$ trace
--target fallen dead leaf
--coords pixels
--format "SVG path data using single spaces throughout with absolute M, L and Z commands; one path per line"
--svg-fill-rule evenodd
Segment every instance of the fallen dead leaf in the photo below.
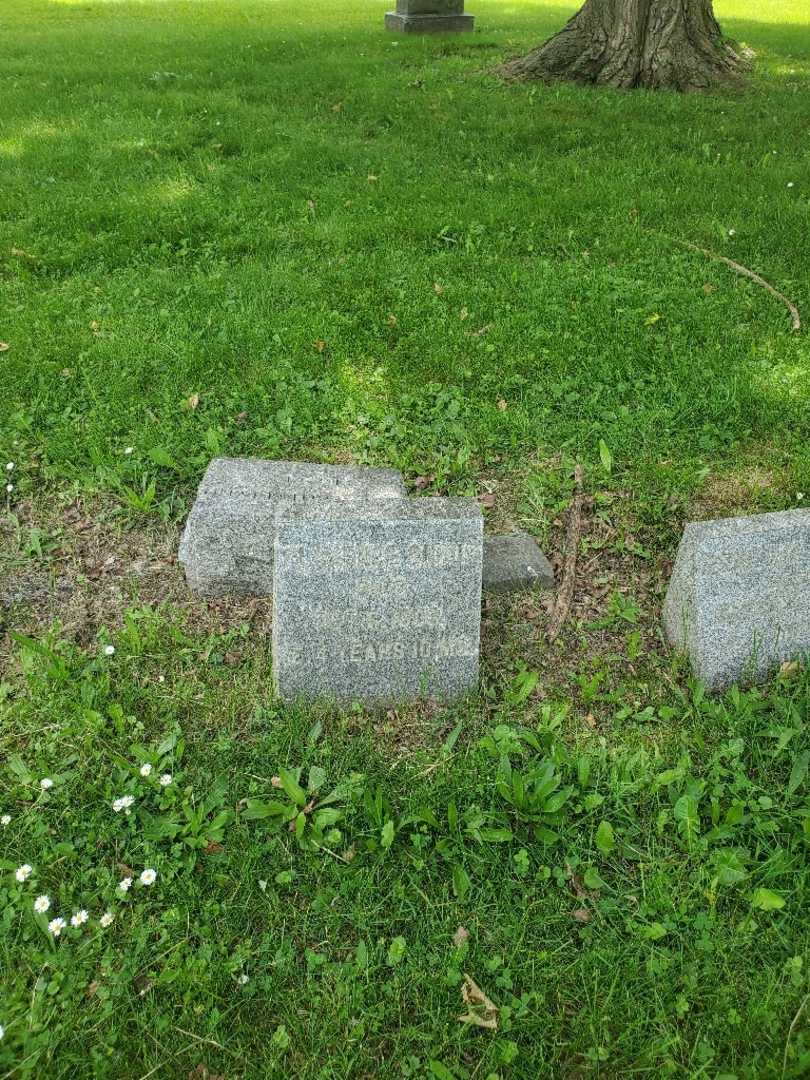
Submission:
M 199 393 L 192 393 L 187 400 L 187 404 L 189 409 L 193 411 L 198 407 L 200 401 L 200 397 Z
M 0 352 L 8 351 L 11 347 L 9 343 L 4 342 L 0 341 Z
M 374 182 L 378 181 L 378 177 L 376 175 L 370 174 L 369 173 L 368 178 L 367 178 L 369 182 Z
M 459 1017 L 459 1021 L 494 1031 L 498 1029 L 498 1008 L 478 986 L 466 972 L 461 988 L 462 1000 L 468 1008 L 468 1012 Z
M 223 845 L 217 842 L 210 841 L 203 850 L 204 854 L 211 855 L 220 854 L 224 849 Z
M 576 908 L 571 914 L 573 919 L 577 922 L 583 924 L 590 922 L 591 918 L 591 914 L 589 910 L 585 908 Z
M 387 321 L 388 325 L 393 327 L 397 325 L 397 318 L 394 314 L 390 313 L 387 317 Z
M 501 411 L 506 411 L 508 408 L 508 403 L 503 399 L 499 399 L 497 403 L 497 408 Z
M 790 678 L 799 672 L 800 668 L 798 661 L 785 661 L 780 665 L 779 674 L 782 678 Z
M 326 347 L 326 343 L 323 339 L 318 339 L 313 342 L 313 346 L 318 353 L 323 353 Z
M 236 415 L 235 420 L 235 424 L 240 424 L 244 423 L 248 416 L 248 414 L 245 410 Z
M 343 102 L 338 102 L 331 106 L 331 110 L 333 113 L 337 113 L 341 111 L 343 106 Z
M 435 480 L 435 476 L 421 475 L 422 476 L 417 476 L 413 482 L 413 487 L 417 490 L 423 490 L 429 486 L 429 484 Z
M 480 506 L 485 509 L 490 509 L 494 507 L 496 501 L 496 497 L 494 493 L 485 493 L 478 496 L 477 500 Z
M 434 282 L 433 285 L 434 292 L 438 295 L 442 295 L 445 291 L 443 286 L 439 282 Z
M 715 286 L 710 283 L 705 283 L 702 288 L 704 293 L 708 295 L 715 291 Z
M 283 785 L 280 776 L 275 775 L 271 777 L 271 785 L 275 788 L 280 789 Z
M 452 942 L 457 949 L 470 939 L 470 933 L 464 926 L 460 925 L 457 929 L 452 938 Z

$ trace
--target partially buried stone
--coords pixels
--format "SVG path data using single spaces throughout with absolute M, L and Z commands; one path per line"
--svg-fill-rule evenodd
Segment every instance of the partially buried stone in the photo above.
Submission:
M 723 690 L 734 682 L 763 679 L 781 662 L 804 656 L 810 651 L 810 511 L 800 510 L 686 524 L 664 606 L 664 628 L 671 643 L 689 655 L 696 676 L 711 689 Z
M 485 536 L 483 556 L 483 592 L 509 592 L 534 588 L 550 589 L 554 587 L 554 575 L 551 565 L 532 537 L 525 533 L 519 532 L 514 534 Z
M 478 683 L 482 562 L 482 514 L 475 500 L 459 498 L 422 498 L 304 505 L 277 526 L 273 602 L 273 668 L 278 693 L 283 700 L 319 698 L 367 704 L 392 704 L 422 697 L 452 699 L 475 689 Z
M 272 592 L 273 552 L 276 526 L 290 507 L 321 501 L 339 502 L 357 498 L 374 499 L 403 499 L 406 493 L 401 475 L 394 470 L 243 458 L 218 458 L 211 461 L 202 481 L 180 543 L 178 558 L 184 568 L 189 586 L 200 595 L 211 597 L 230 595 L 270 596 Z

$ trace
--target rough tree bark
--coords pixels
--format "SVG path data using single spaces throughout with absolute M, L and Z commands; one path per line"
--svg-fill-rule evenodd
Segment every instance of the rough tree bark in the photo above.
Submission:
M 713 13 L 712 0 L 588 0 L 559 33 L 525 56 L 510 60 L 498 70 L 505 79 L 571 80 L 582 83 L 627 88 L 639 87 L 696 91 L 738 84 L 747 68 L 747 62 L 724 38 Z

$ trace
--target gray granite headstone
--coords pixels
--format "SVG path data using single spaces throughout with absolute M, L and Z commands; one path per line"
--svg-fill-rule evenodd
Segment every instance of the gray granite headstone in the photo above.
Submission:
M 810 653 L 810 511 L 799 510 L 686 524 L 664 606 L 664 626 L 669 641 L 689 655 L 696 676 L 713 689 L 721 690 L 737 681 L 763 679 L 778 663 Z
M 397 0 L 396 9 L 385 14 L 385 25 L 388 30 L 406 33 L 468 32 L 474 29 L 474 16 L 464 14 L 464 0 Z
M 450 699 L 476 689 L 478 679 L 482 566 L 482 514 L 474 499 L 428 498 L 303 504 L 277 527 L 273 600 L 273 668 L 278 693 L 283 700 L 320 698 L 368 704 L 392 703 L 422 697 Z
M 211 462 L 202 481 L 180 543 L 178 558 L 184 568 L 189 586 L 203 596 L 242 595 L 268 596 L 272 594 L 273 552 L 276 525 L 290 507 L 305 503 L 363 498 L 401 499 L 406 496 L 401 474 L 392 470 L 242 458 L 217 458 Z
M 483 592 L 508 592 L 534 588 L 550 589 L 554 587 L 554 574 L 551 565 L 532 537 L 525 533 L 519 532 L 513 534 L 485 536 L 483 558 Z

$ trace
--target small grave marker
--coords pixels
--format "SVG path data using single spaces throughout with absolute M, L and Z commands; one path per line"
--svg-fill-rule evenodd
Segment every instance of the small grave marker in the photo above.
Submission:
M 295 508 L 276 529 L 273 602 L 273 666 L 278 693 L 283 700 L 326 698 L 340 702 L 393 703 L 422 696 L 450 699 L 478 687 L 482 565 L 482 514 L 474 499 L 424 498 L 408 500 L 317 502 Z
M 765 678 L 780 662 L 810 653 L 810 510 L 792 511 L 686 524 L 664 606 L 664 625 L 668 640 L 689 655 L 695 674 L 711 688 L 721 690 L 738 680 Z

